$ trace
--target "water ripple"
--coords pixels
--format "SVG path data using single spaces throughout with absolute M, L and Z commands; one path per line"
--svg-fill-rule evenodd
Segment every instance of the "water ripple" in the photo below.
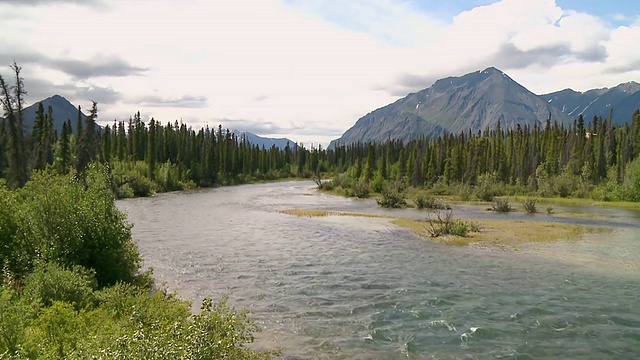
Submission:
M 377 208 L 372 200 L 352 200 L 315 193 L 311 181 L 254 185 L 164 194 L 152 198 L 118 201 L 118 206 L 128 213 L 146 266 L 152 267 L 159 282 L 196 303 L 206 296 L 217 298 L 227 294 L 232 305 L 248 309 L 263 331 L 257 335 L 257 348 L 283 347 L 286 359 L 379 359 L 400 358 L 427 359 L 640 358 L 640 313 L 638 309 L 638 282 L 640 275 L 639 221 L 637 214 L 614 210 L 590 209 L 614 217 L 597 220 L 602 225 L 616 225 L 620 230 L 603 238 L 519 246 L 518 250 L 449 246 L 428 242 L 392 225 L 383 219 L 348 217 L 303 218 L 282 214 L 279 209 L 306 208 L 394 215 L 420 219 L 424 214 L 411 208 L 395 212 Z M 463 205 L 454 210 L 461 217 L 490 217 L 472 206 Z M 589 223 L 589 218 L 574 221 Z

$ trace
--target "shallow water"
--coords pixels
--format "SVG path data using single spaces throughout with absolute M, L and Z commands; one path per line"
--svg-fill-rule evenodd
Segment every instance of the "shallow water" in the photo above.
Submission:
M 388 210 L 377 208 L 373 200 L 353 200 L 316 193 L 311 182 L 289 182 L 241 186 L 163 194 L 154 197 L 119 201 L 118 206 L 127 213 L 146 266 L 153 267 L 157 280 L 194 303 L 196 308 L 203 297 L 219 298 L 226 294 L 233 306 L 250 310 L 263 332 L 257 334 L 256 348 L 282 347 L 284 359 L 486 359 L 570 358 L 591 359 L 640 357 L 640 220 L 638 212 L 597 208 L 579 209 L 601 215 L 594 219 L 518 214 L 499 215 L 486 213 L 480 206 L 454 205 L 454 215 L 465 218 L 510 217 L 614 226 L 614 232 L 577 241 L 562 241 L 545 244 L 522 244 L 512 248 L 443 245 L 422 239 L 382 219 L 333 216 L 308 219 L 279 213 L 279 209 L 304 208 L 373 213 L 422 219 L 425 213 L 414 209 Z

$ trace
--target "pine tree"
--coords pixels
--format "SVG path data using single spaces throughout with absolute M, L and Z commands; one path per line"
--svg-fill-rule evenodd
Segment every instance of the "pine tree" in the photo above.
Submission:
M 152 118 L 149 123 L 148 140 L 148 147 L 147 154 L 149 169 L 150 180 L 155 180 L 156 162 L 156 123 L 154 118 Z
M 86 167 L 96 158 L 97 151 L 96 130 L 96 125 L 95 120 L 97 116 L 97 104 L 94 100 L 89 114 L 85 118 L 84 126 L 80 132 L 81 136 L 78 141 L 78 151 L 76 159 L 76 173 L 79 178 L 84 179 Z
M 22 69 L 15 62 L 9 67 L 13 70 L 15 77 L 15 84 L 11 87 L 7 85 L 4 79 L 0 75 L 0 90 L 2 91 L 0 101 L 5 112 L 6 126 L 9 147 L 8 152 L 8 167 L 7 171 L 8 185 L 11 187 L 22 187 L 29 179 L 30 172 L 28 167 L 29 159 L 27 152 L 26 141 L 23 126 L 23 110 L 24 96 L 26 92 L 24 88 L 24 81 L 20 74 Z
M 57 171 L 61 174 L 67 174 L 69 171 L 71 159 L 70 138 L 72 132 L 70 124 L 70 121 L 68 121 L 63 123 L 60 138 L 58 139 L 57 168 L 56 166 Z

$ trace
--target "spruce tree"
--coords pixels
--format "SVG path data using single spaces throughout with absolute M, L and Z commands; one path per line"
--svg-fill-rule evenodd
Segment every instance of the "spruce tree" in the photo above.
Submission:
M 97 103 L 93 100 L 90 114 L 85 117 L 84 125 L 81 131 L 81 136 L 78 140 L 78 151 L 76 159 L 76 173 L 79 178 L 84 179 L 85 171 L 91 161 L 95 160 L 97 152 L 96 127 L 95 119 L 97 116 Z
M 29 179 L 29 165 L 26 142 L 23 126 L 23 107 L 25 91 L 23 78 L 21 76 L 21 68 L 15 62 L 9 67 L 13 70 L 15 77 L 15 84 L 10 87 L 0 75 L 0 90 L 2 91 L 0 101 L 3 107 L 6 121 L 6 135 L 9 147 L 7 156 L 8 164 L 7 175 L 9 187 L 22 187 Z
M 153 117 L 149 122 L 148 141 L 147 140 L 148 147 L 147 154 L 149 169 L 150 180 L 155 180 L 156 162 L 156 123 Z

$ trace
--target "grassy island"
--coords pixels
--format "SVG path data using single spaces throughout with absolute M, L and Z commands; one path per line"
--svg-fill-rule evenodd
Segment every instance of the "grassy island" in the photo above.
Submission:
M 456 225 L 464 227 L 464 235 L 454 232 L 433 236 L 430 222 L 438 225 L 446 220 L 427 217 L 425 220 L 414 220 L 374 214 L 358 213 L 313 209 L 289 209 L 281 211 L 281 213 L 303 217 L 349 216 L 385 219 L 398 226 L 412 230 L 418 236 L 442 243 L 457 245 L 479 244 L 492 245 L 511 245 L 524 242 L 549 242 L 563 240 L 577 240 L 591 234 L 597 234 L 611 232 L 611 228 L 562 223 L 546 221 L 504 220 L 469 220 L 463 221 L 456 219 L 448 219 L 454 224 L 453 229 Z

